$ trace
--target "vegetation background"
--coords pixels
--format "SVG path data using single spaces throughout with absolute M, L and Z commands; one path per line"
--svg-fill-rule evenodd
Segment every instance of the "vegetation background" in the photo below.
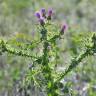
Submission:
M 6 40 L 10 40 L 10 44 L 12 40 L 13 43 L 15 39 L 24 42 L 28 42 L 33 41 L 38 38 L 38 33 L 35 29 L 36 22 L 37 22 L 35 17 L 34 15 L 35 11 L 39 10 L 41 8 L 47 8 L 45 9 L 52 8 L 54 11 L 54 15 L 52 19 L 55 23 L 59 25 L 63 22 L 67 22 L 67 23 L 69 27 L 68 31 L 65 33 L 65 37 L 63 41 L 60 42 L 61 51 L 60 56 L 61 54 L 60 59 L 61 61 L 58 67 L 59 67 L 60 71 L 64 70 L 64 67 L 68 65 L 65 65 L 70 62 L 70 58 L 78 55 L 84 48 L 85 44 L 90 37 L 90 33 L 95 32 L 96 30 L 96 0 L 0 0 L 0 38 L 4 38 Z M 72 96 L 96 96 L 96 56 L 89 56 L 82 61 L 77 68 L 67 75 L 63 82 L 67 84 L 67 87 L 75 94 Z M 13 86 L 14 82 L 14 80 L 19 78 L 20 74 L 24 74 L 25 70 L 27 70 L 28 65 L 31 64 L 31 59 L 26 58 L 4 53 L 3 55 L 0 55 L 0 96 L 12 96 L 13 90 L 16 86 Z

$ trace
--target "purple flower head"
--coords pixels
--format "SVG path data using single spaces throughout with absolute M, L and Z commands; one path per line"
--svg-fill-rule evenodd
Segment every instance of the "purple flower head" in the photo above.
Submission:
M 43 14 L 47 12 L 46 11 L 45 8 L 42 8 L 41 10 L 41 14 L 42 12 Z
M 35 15 L 39 20 L 41 16 L 40 17 L 40 12 L 36 12 Z
M 44 26 L 45 24 L 44 18 L 40 18 L 39 21 L 40 25 Z
M 46 18 L 46 12 L 45 8 L 42 8 L 41 11 L 42 17 Z
M 49 9 L 48 12 L 48 16 L 52 16 L 53 12 L 52 9 Z
M 66 23 L 61 26 L 60 34 L 63 35 L 66 30 L 68 29 L 68 25 Z
M 48 11 L 48 15 L 47 19 L 50 20 L 51 20 L 53 12 L 52 9 L 49 9 Z

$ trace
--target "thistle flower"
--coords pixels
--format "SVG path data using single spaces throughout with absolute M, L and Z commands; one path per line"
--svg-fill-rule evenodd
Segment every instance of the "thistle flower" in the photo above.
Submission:
M 39 21 L 40 25 L 44 26 L 45 24 L 44 18 L 40 18 Z
M 42 7 L 41 12 L 42 17 L 46 18 L 46 11 L 44 7 L 43 9 Z
M 35 15 L 39 20 L 41 16 L 40 17 L 40 12 L 36 12 Z
M 61 26 L 60 34 L 63 35 L 66 30 L 68 29 L 68 25 L 66 23 Z
M 53 9 L 49 9 L 48 12 L 48 16 L 52 16 L 53 11 L 51 10 Z
M 47 19 L 50 20 L 51 20 L 52 15 L 53 13 L 52 9 L 49 9 L 48 11 L 48 15 Z

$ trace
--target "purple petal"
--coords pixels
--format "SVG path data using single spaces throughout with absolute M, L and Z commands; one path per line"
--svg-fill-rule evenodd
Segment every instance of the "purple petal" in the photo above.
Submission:
M 53 13 L 52 9 L 49 9 L 48 12 L 48 16 L 51 16 Z
M 35 15 L 38 19 L 39 18 L 42 16 L 40 16 L 40 12 L 36 12 Z
M 42 11 L 40 12 L 45 14 L 46 12 L 45 8 L 43 8 L 40 10 Z
M 42 26 L 44 26 L 45 23 L 44 18 L 40 18 L 39 21 Z
M 68 29 L 68 25 L 66 23 L 62 25 L 61 28 L 60 34 L 61 32 L 62 36 L 67 29 Z

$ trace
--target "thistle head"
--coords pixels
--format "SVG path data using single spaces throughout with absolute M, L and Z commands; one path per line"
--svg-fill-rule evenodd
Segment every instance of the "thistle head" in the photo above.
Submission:
M 35 14 L 35 15 L 39 20 L 41 16 L 40 14 L 41 13 L 37 11 Z
M 48 10 L 48 15 L 47 19 L 50 20 L 51 20 L 52 14 L 53 14 L 53 10 L 51 9 Z
M 52 8 L 51 10 L 50 8 L 48 11 L 48 16 L 52 16 L 53 12 Z
M 68 29 L 68 25 L 66 23 L 61 26 L 60 34 L 63 35 L 66 30 Z
M 39 18 L 39 21 L 40 25 L 44 26 L 45 24 L 44 18 Z
M 45 17 L 46 19 L 46 12 L 45 8 L 42 8 L 41 11 L 42 17 Z

